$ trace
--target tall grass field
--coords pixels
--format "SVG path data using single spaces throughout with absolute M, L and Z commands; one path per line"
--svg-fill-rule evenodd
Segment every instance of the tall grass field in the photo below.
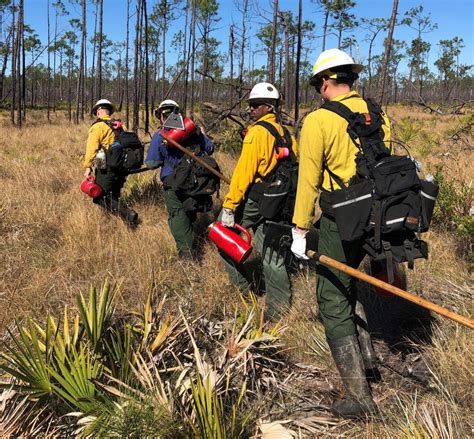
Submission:
M 342 396 L 342 386 L 328 349 L 316 302 L 314 266 L 295 266 L 292 274 L 293 304 L 279 323 L 264 323 L 262 310 L 265 297 L 261 281 L 254 294 L 242 295 L 229 281 L 214 244 L 207 239 L 206 230 L 217 214 L 228 186 L 223 183 L 213 211 L 200 216 L 194 228 L 200 256 L 195 263 L 179 259 L 169 230 L 161 185 L 155 170 L 129 176 L 122 198 L 139 214 L 142 223 L 133 231 L 119 219 L 105 213 L 79 189 L 83 176 L 82 162 L 90 120 L 73 126 L 60 111 L 48 123 L 45 112 L 29 112 L 23 129 L 10 126 L 8 113 L 0 114 L 3 134 L 0 138 L 0 308 L 1 354 L 0 437 L 120 437 L 291 438 L 302 437 L 431 438 L 465 438 L 473 436 L 474 336 L 469 329 L 395 297 L 382 296 L 360 283 L 360 296 L 365 305 L 383 380 L 370 385 L 380 413 L 372 419 L 349 421 L 333 417 L 328 409 L 333 399 Z M 432 174 L 441 187 L 431 230 L 424 235 L 430 246 L 430 259 L 416 262 L 414 271 L 404 270 L 408 291 L 467 317 L 474 318 L 472 281 L 474 221 L 473 188 L 474 172 L 473 109 L 465 109 L 463 114 L 441 116 L 408 106 L 389 106 L 386 112 L 393 122 L 393 137 L 409 146 L 411 154 L 422 164 L 422 173 Z M 223 122 L 219 129 L 209 133 L 217 145 L 216 157 L 224 174 L 230 177 L 240 152 L 236 126 Z M 257 279 L 261 267 L 255 254 L 249 263 Z

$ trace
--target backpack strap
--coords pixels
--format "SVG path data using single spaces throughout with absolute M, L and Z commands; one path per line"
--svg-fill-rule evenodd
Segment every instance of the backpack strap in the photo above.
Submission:
M 355 140 L 359 138 L 356 133 L 351 128 L 351 126 L 357 115 L 357 114 L 351 111 L 348 107 L 341 103 L 337 101 L 326 101 L 319 107 L 335 113 L 344 119 L 348 122 L 348 128 L 347 130 L 356 147 L 360 150 L 359 146 Z M 323 163 L 323 167 L 328 173 L 330 177 L 331 190 L 334 190 L 332 179 L 336 181 L 341 188 L 343 188 L 346 186 L 340 177 L 339 177 L 328 167 L 326 159 L 324 157 Z
M 368 107 L 369 112 L 372 113 L 382 114 L 383 112 L 381 107 L 378 103 L 377 101 L 376 101 L 372 98 L 367 98 L 365 101 Z
M 91 124 L 94 125 L 101 122 L 104 123 L 111 128 L 114 133 L 116 134 L 123 131 L 123 128 L 118 129 L 120 130 L 115 129 L 113 125 L 116 120 L 114 119 L 106 120 L 98 118 Z
M 345 105 L 340 102 L 336 101 L 325 101 L 320 108 L 322 108 L 335 113 L 347 121 L 348 123 L 347 131 L 354 143 L 357 148 L 361 150 L 360 146 L 357 144 L 356 140 L 359 139 L 359 136 L 355 129 L 355 125 L 360 124 L 365 124 L 367 120 L 365 115 L 360 113 L 356 113 L 352 111 Z M 364 120 L 361 119 L 364 118 Z
M 278 153 L 277 148 L 280 146 L 287 147 L 289 151 L 292 162 L 296 162 L 296 157 L 293 151 L 292 146 L 292 142 L 291 135 L 284 125 L 280 125 L 283 130 L 284 136 L 281 136 L 277 129 L 274 125 L 269 122 L 265 121 L 259 121 L 254 124 L 266 128 L 275 139 L 275 142 L 273 146 L 276 153 Z

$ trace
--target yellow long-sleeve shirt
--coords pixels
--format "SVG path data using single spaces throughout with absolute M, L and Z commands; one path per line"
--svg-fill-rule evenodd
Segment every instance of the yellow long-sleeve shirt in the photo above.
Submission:
M 321 188 L 328 191 L 332 191 L 331 180 L 334 189 L 341 188 L 331 177 L 323 165 L 325 159 L 328 168 L 346 184 L 356 173 L 355 157 L 358 150 L 347 132 L 347 121 L 332 111 L 320 108 L 307 116 L 302 128 L 299 144 L 299 167 L 298 184 L 293 221 L 298 227 L 306 229 L 311 228 L 314 218 L 315 202 Z M 364 100 L 356 92 L 352 91 L 337 97 L 331 100 L 341 102 L 354 112 L 367 113 L 368 109 Z M 390 142 L 390 123 L 387 117 L 383 114 L 384 123 L 383 127 L 384 133 L 384 141 L 387 147 L 392 150 Z
M 251 184 L 260 181 L 273 170 L 277 163 L 273 146 L 275 139 L 265 127 L 257 125 L 252 125 L 249 129 L 243 141 L 243 145 L 241 154 L 232 176 L 228 192 L 224 200 L 223 207 L 228 208 L 234 211 L 240 204 L 244 198 Z M 269 113 L 258 120 L 269 122 L 273 124 L 281 135 L 283 135 L 283 128 L 277 123 L 275 114 Z M 295 154 L 297 153 L 296 141 L 292 135 L 292 148 Z
M 105 150 L 113 143 L 115 139 L 115 135 L 113 131 L 107 124 L 103 123 L 94 123 L 89 129 L 87 142 L 86 147 L 86 151 L 84 159 L 84 167 L 87 168 L 92 166 L 97 153 L 101 147 Z M 99 119 L 106 120 L 111 120 L 111 116 L 103 116 Z

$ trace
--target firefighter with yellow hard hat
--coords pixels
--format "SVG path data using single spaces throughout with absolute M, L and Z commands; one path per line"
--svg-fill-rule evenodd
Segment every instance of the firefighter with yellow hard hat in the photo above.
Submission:
M 288 138 L 288 148 L 292 150 L 292 154 L 296 154 L 296 141 L 277 120 L 277 113 L 280 100 L 280 94 L 274 85 L 266 82 L 262 82 L 255 85 L 251 90 L 248 100 L 250 116 L 254 124 L 250 126 L 243 140 L 242 151 L 233 173 L 228 192 L 224 199 L 222 212 L 220 218 L 224 226 L 233 227 L 236 222 L 246 228 L 251 228 L 254 233 L 254 242 L 262 257 L 266 296 L 266 317 L 272 319 L 280 317 L 285 309 L 289 307 L 291 298 L 291 287 L 284 259 L 278 252 L 264 251 L 264 243 L 267 231 L 266 226 L 267 221 L 259 209 L 258 197 L 252 195 L 254 188 L 272 174 L 278 164 L 278 159 L 274 147 L 276 139 L 275 135 L 280 137 L 286 134 Z M 249 284 L 245 267 L 232 261 L 227 255 L 221 253 L 231 280 L 236 285 L 245 290 L 249 288 Z
M 306 235 L 313 223 L 317 196 L 321 191 L 320 204 L 323 212 L 320 222 L 319 252 L 355 268 L 359 266 L 365 254 L 360 239 L 356 241 L 342 241 L 333 215 L 323 202 L 324 195 L 348 185 L 356 173 L 356 156 L 360 150 L 348 132 L 348 122 L 338 114 L 327 109 L 323 106 L 306 117 L 302 129 L 299 144 L 299 174 L 295 207 L 292 250 L 297 258 L 306 259 Z M 356 323 L 357 294 L 354 280 L 348 275 L 318 264 L 317 299 L 329 346 L 346 390 L 345 397 L 335 402 L 332 408 L 335 414 L 345 417 L 364 416 L 375 412 L 376 408 L 368 386 L 366 370 L 375 368 L 375 357 L 368 332 Z M 310 83 L 326 102 L 334 102 L 342 104 L 353 113 L 368 114 L 368 103 L 351 87 L 364 66 L 353 61 L 349 55 L 338 49 L 330 49 L 321 53 L 314 64 Z M 390 123 L 384 114 L 380 112 L 382 120 L 383 142 L 390 141 Z

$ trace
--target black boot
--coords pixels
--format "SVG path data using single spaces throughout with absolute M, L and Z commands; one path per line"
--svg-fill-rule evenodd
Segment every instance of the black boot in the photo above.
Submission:
M 368 328 L 367 320 L 364 308 L 361 302 L 357 301 L 356 304 L 355 309 L 357 332 L 357 336 L 367 378 L 371 382 L 377 382 L 381 380 L 381 376 L 377 366 L 377 358 L 372 343 L 370 334 Z
M 134 210 L 130 209 L 123 203 L 116 199 L 110 198 L 108 207 L 111 212 L 121 217 L 122 219 L 130 228 L 135 229 L 139 225 L 139 221 L 138 214 Z
M 337 401 L 333 404 L 332 409 L 333 413 L 340 417 L 351 418 L 362 417 L 366 415 L 375 414 L 377 409 L 371 395 L 365 375 L 365 370 L 357 338 L 354 334 L 335 340 L 328 341 L 329 346 L 339 372 L 346 390 L 346 394 L 343 399 Z

